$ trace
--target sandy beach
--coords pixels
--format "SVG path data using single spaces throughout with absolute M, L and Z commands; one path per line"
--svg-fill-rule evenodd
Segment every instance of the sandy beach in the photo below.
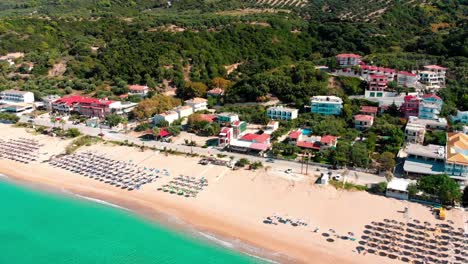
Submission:
M 63 140 L 42 135 L 34 135 L 23 129 L 0 124 L 0 138 L 5 140 L 20 137 L 37 139 L 43 145 L 40 150 L 39 162 L 25 164 L 0 158 L 0 173 L 6 175 L 14 181 L 52 190 L 69 192 L 106 201 L 129 209 L 140 215 L 164 224 L 179 226 L 189 226 L 201 232 L 214 235 L 226 241 L 236 250 L 284 263 L 398 263 L 398 261 L 370 254 L 358 254 L 355 250 L 366 225 L 373 221 L 381 221 L 386 218 L 404 222 L 408 220 L 402 212 L 406 206 L 409 210 L 409 217 L 434 224 L 439 223 L 428 207 L 415 203 L 391 199 L 362 192 L 353 192 L 338 190 L 331 186 L 318 186 L 314 184 L 316 177 L 296 174 L 294 178 L 269 170 L 262 169 L 255 171 L 243 170 L 233 170 L 222 166 L 198 164 L 199 158 L 169 155 L 149 150 L 143 152 L 136 148 L 116 146 L 109 143 L 80 148 L 78 152 L 90 151 L 116 160 L 131 161 L 139 166 L 167 169 L 170 174 L 131 192 L 50 165 L 44 162 L 53 156 L 62 153 L 71 140 Z M 160 191 L 156 189 L 180 174 L 198 178 L 205 177 L 210 185 L 193 199 Z M 263 219 L 276 213 L 287 218 L 302 219 L 308 223 L 308 227 L 281 224 L 275 225 L 264 224 Z M 330 244 L 322 234 L 332 228 L 337 234 L 345 235 L 352 231 L 355 235 L 356 241 L 337 239 Z M 463 223 L 468 219 L 467 213 L 459 210 L 449 210 L 447 217 L 458 227 L 464 227 Z M 319 232 L 313 232 L 318 226 Z

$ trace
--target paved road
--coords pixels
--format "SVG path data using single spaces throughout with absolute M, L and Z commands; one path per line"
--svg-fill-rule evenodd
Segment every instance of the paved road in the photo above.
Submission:
M 276 171 L 284 171 L 287 169 L 292 169 L 294 173 L 301 173 L 301 165 L 299 162 L 276 159 L 271 163 L 267 161 L 267 158 L 226 151 L 213 148 L 208 148 L 194 147 L 171 143 L 155 141 L 147 141 L 124 134 L 115 132 L 109 129 L 104 129 L 89 127 L 82 124 L 74 125 L 68 122 L 63 125 L 64 129 L 75 128 L 79 129 L 82 134 L 97 136 L 102 132 L 104 135 L 104 139 L 123 142 L 126 141 L 137 145 L 156 148 L 160 150 L 172 150 L 185 153 L 195 153 L 207 156 L 221 154 L 229 156 L 233 156 L 236 160 L 243 158 L 245 158 L 251 161 L 258 161 L 263 162 L 265 166 L 269 166 Z M 386 180 L 383 177 L 363 172 L 353 171 L 346 171 L 341 170 L 333 173 L 347 174 L 347 181 L 350 181 L 361 184 L 377 183 Z M 37 117 L 34 121 L 34 124 L 49 127 L 57 126 L 61 127 L 62 125 L 57 123 L 54 125 L 50 120 L 48 114 Z M 324 172 L 328 170 L 326 167 L 309 165 L 308 170 L 309 175 L 312 174 L 319 174 L 318 170 Z M 19 122 L 28 122 L 29 118 L 30 117 L 22 116 Z M 302 171 L 305 173 L 305 164 Z

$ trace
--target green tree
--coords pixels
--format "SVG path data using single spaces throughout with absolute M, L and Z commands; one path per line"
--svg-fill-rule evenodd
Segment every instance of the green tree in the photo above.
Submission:
M 178 136 L 180 134 L 181 130 L 179 126 L 171 126 L 167 128 L 167 130 L 170 134 L 174 136 Z
M 159 136 L 161 129 L 158 127 L 154 127 L 152 130 L 152 132 L 155 139 L 156 137 L 156 140 Z
M 396 164 L 395 160 L 395 156 L 393 153 L 389 152 L 385 152 L 381 154 L 379 159 L 378 161 L 380 164 L 380 168 L 386 171 L 390 171 L 394 168 Z
M 108 124 L 111 128 L 116 126 L 122 122 L 123 120 L 124 119 L 120 116 L 116 114 L 110 114 L 106 116 L 105 119 L 106 120 Z
M 366 144 L 364 143 L 358 142 L 353 145 L 350 152 L 349 156 L 349 160 L 352 165 L 359 167 L 367 167 L 369 163 L 369 155 Z
M 424 192 L 424 193 L 437 196 L 441 201 L 442 203 L 447 204 L 452 204 L 455 202 L 460 200 L 461 196 L 460 187 L 457 182 L 444 173 L 440 175 L 430 175 L 421 177 L 418 181 L 417 185 L 418 189 Z
M 462 203 L 464 207 L 468 207 L 468 186 L 465 186 L 463 193 L 462 199 Z

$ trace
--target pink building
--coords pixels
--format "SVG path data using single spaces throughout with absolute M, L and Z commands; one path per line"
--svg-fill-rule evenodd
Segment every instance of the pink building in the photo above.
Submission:
M 419 107 L 421 99 L 416 96 L 408 95 L 409 96 L 405 96 L 403 104 L 400 107 L 400 111 L 404 114 L 405 118 L 409 118 L 411 116 L 418 116 L 419 112 Z
M 389 80 L 393 80 L 394 79 L 396 75 L 396 71 L 394 69 L 382 67 L 367 65 L 362 65 L 360 66 L 361 70 L 361 76 L 369 81 L 369 77 L 370 79 L 372 75 L 385 75 Z
M 388 77 L 385 75 L 372 75 L 370 76 L 369 85 L 369 90 L 372 91 L 384 91 L 387 89 L 388 81 Z
M 354 54 L 338 54 L 336 57 L 338 65 L 341 67 L 349 67 L 356 66 L 360 64 L 362 60 L 362 58 L 360 55 Z
M 220 131 L 219 135 L 218 136 L 218 146 L 224 147 L 225 146 L 229 145 L 232 139 L 233 133 L 233 129 L 229 127 L 223 127 Z

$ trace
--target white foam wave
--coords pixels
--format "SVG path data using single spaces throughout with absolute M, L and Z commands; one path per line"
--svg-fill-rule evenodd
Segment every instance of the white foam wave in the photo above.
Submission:
M 128 211 L 130 211 L 130 210 L 126 208 L 109 202 L 102 200 L 90 197 L 77 194 L 73 194 L 77 197 L 87 200 L 97 203 L 117 208 Z
M 235 246 L 232 243 L 219 239 L 213 236 L 202 232 L 198 232 L 199 234 L 207 239 L 215 242 L 216 243 L 229 248 L 233 248 Z
M 0 178 L 4 178 L 8 179 L 9 177 L 3 174 L 0 174 Z

